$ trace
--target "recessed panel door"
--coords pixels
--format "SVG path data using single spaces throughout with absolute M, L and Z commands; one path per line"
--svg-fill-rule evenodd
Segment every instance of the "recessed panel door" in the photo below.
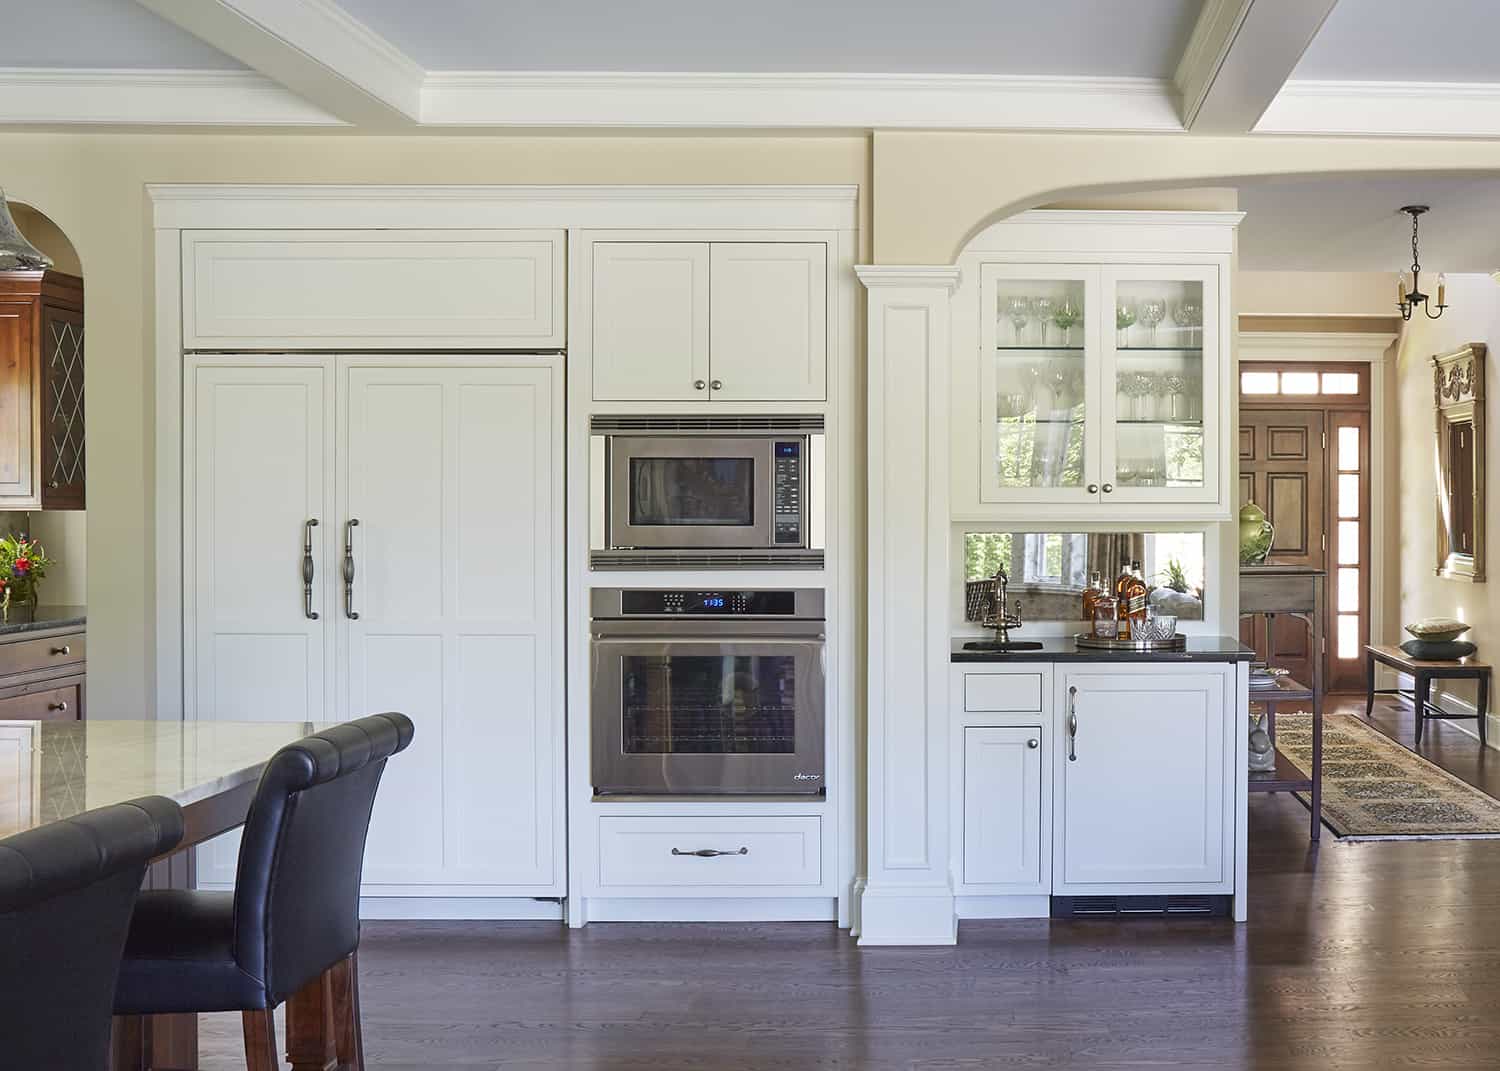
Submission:
M 709 244 L 687 242 L 602 242 L 592 245 L 593 268 L 591 281 L 593 396 L 598 401 L 706 401 L 710 398 L 709 378 L 710 317 L 709 306 Z
M 743 401 L 821 401 L 827 397 L 827 246 L 823 243 L 712 243 L 711 248 L 710 290 L 711 326 L 711 391 L 713 399 Z

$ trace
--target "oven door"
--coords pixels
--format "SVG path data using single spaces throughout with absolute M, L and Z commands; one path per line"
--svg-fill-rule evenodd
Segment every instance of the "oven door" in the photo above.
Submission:
M 824 789 L 824 674 L 822 638 L 677 638 L 595 635 L 592 654 L 592 779 L 596 793 L 646 795 L 709 794 L 816 794 Z
M 703 437 L 681 436 L 639 437 L 614 436 L 609 440 L 608 543 L 611 548 L 768 548 L 773 546 L 773 439 L 762 437 Z

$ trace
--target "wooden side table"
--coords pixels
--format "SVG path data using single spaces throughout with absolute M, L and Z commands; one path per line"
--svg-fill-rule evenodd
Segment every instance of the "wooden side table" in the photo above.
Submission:
M 1250 773 L 1249 791 L 1308 791 L 1311 816 L 1310 840 L 1320 840 L 1321 819 L 1324 629 L 1324 570 L 1299 566 L 1243 566 L 1240 570 L 1240 616 L 1261 615 L 1267 619 L 1267 637 L 1274 634 L 1274 618 L 1285 613 L 1305 621 L 1310 631 L 1312 679 L 1310 688 L 1284 677 L 1274 689 L 1250 690 L 1249 702 L 1263 704 L 1269 713 L 1268 726 L 1273 743 L 1276 705 L 1295 702 L 1312 707 L 1312 776 L 1306 776 L 1278 751 L 1275 773 Z
M 1425 722 L 1430 719 L 1459 720 L 1477 719 L 1479 739 L 1482 747 L 1487 745 L 1487 709 L 1491 668 L 1489 664 L 1471 656 L 1460 660 L 1442 661 L 1415 659 L 1395 645 L 1373 644 L 1365 647 L 1367 659 L 1367 698 L 1366 719 L 1370 716 L 1376 695 L 1389 694 L 1403 695 L 1412 699 L 1416 716 L 1415 742 L 1419 746 L 1422 740 Z M 1455 679 L 1475 680 L 1477 684 L 1477 714 L 1454 713 L 1431 702 L 1431 681 Z M 1414 687 L 1410 690 L 1400 688 L 1376 689 L 1375 682 L 1377 664 L 1382 664 L 1413 677 Z

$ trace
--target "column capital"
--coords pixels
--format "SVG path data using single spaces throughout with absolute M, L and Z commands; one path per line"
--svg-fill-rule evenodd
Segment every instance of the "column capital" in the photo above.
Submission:
M 855 271 L 860 281 L 869 289 L 880 287 L 895 287 L 929 289 L 941 289 L 950 293 L 959 286 L 961 271 L 958 265 L 856 265 Z

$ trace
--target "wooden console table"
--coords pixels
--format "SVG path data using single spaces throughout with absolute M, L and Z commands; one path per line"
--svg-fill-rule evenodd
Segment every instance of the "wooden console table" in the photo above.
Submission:
M 1268 712 L 1268 728 L 1274 745 L 1275 706 L 1295 702 L 1312 708 L 1312 770 L 1307 777 L 1277 749 L 1275 772 L 1249 774 L 1249 791 L 1308 791 L 1311 822 L 1310 840 L 1320 840 L 1321 806 L 1323 703 L 1323 674 L 1324 570 L 1298 566 L 1245 566 L 1240 569 L 1240 616 L 1260 615 L 1266 618 L 1267 644 L 1273 634 L 1274 618 L 1283 613 L 1305 620 L 1311 632 L 1311 688 L 1307 688 L 1289 679 L 1280 680 L 1275 688 L 1250 690 L 1249 702 L 1263 704 Z
M 1412 699 L 1416 715 L 1415 742 L 1420 746 L 1426 719 L 1462 720 L 1477 719 L 1481 748 L 1487 744 L 1487 709 L 1491 666 L 1472 656 L 1463 659 L 1439 661 L 1415 659 L 1396 646 L 1377 644 L 1366 646 L 1367 666 L 1367 698 L 1366 719 L 1370 716 L 1376 694 L 1401 694 Z M 1455 713 L 1444 709 L 1431 702 L 1431 681 L 1466 679 L 1477 681 L 1477 714 Z M 1414 687 L 1410 690 L 1400 688 L 1376 689 L 1376 663 L 1385 665 L 1413 677 Z

